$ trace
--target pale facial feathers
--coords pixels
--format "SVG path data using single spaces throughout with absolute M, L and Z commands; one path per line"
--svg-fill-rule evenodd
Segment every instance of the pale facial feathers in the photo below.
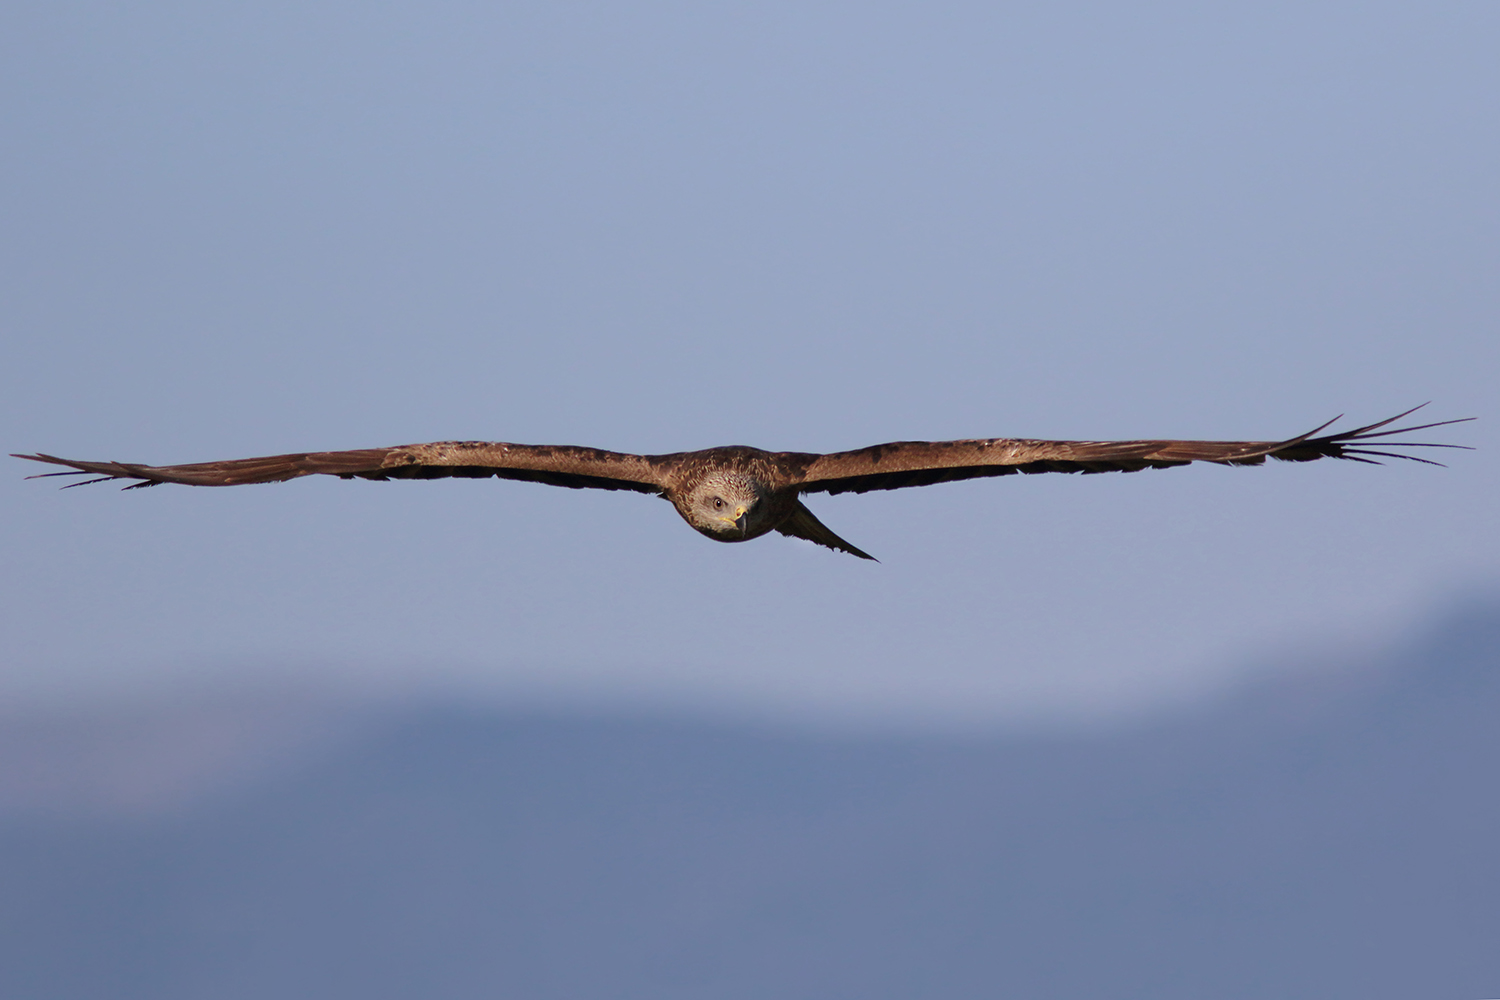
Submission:
M 722 470 L 705 477 L 675 505 L 686 521 L 701 533 L 720 541 L 741 541 L 761 535 L 774 528 L 767 495 L 770 491 L 751 477 L 738 471 Z

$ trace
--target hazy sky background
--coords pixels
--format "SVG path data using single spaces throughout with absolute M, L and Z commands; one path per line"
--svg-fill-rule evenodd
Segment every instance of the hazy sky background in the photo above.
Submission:
M 1396 632 L 1451 596 L 1500 577 L 1496 396 L 1500 340 L 1500 8 L 1493 4 L 1271 4 L 1245 8 L 842 4 L 154 4 L 13 5 L 0 15 L 0 438 L 5 450 L 163 463 L 466 437 L 662 453 L 729 443 L 825 452 L 890 440 L 989 436 L 1275 438 L 1299 433 L 1339 413 L 1368 422 L 1429 399 L 1431 418 L 1481 417 L 1437 436 L 1481 450 L 1450 453 L 1451 469 L 1345 463 L 985 481 L 808 502 L 832 529 L 883 560 L 878 566 L 777 536 L 737 547 L 708 542 L 652 498 L 489 481 L 373 484 L 322 480 L 228 490 L 57 490 L 8 458 L 0 490 L 0 698 L 54 702 L 301 679 L 371 690 L 440 687 L 504 697 L 695 706 L 823 720 L 988 721 L 1115 711 L 1211 691 L 1266 649 Z

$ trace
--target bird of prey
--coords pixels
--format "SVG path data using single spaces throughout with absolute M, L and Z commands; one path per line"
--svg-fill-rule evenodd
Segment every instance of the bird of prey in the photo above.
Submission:
M 1463 421 L 1451 420 L 1382 431 L 1419 407 L 1383 421 L 1340 433 L 1317 436 L 1339 418 L 1302 435 L 1279 441 L 1202 441 L 1182 440 L 1060 441 L 1003 438 L 930 442 L 896 442 L 829 454 L 770 452 L 741 445 L 662 455 L 627 454 L 576 446 L 540 446 L 493 442 L 453 441 L 358 450 L 304 453 L 170 466 L 67 460 L 44 454 L 11 456 L 70 467 L 70 471 L 30 477 L 96 475 L 71 487 L 115 479 L 135 480 L 127 489 L 170 483 L 200 486 L 224 486 L 282 481 L 317 473 L 370 480 L 498 477 L 566 487 L 633 491 L 661 496 L 696 530 L 717 541 L 740 542 L 775 531 L 867 559 L 874 558 L 827 529 L 801 502 L 803 493 L 860 493 L 1011 474 L 1127 472 L 1205 462 L 1227 465 L 1259 465 L 1269 458 L 1300 463 L 1327 457 L 1377 464 L 1382 457 L 1441 464 L 1389 448 L 1451 448 L 1457 445 L 1388 440 L 1395 436 Z

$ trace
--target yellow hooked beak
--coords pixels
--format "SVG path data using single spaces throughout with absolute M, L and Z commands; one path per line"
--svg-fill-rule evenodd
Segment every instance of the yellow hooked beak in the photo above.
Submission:
M 742 533 L 746 530 L 745 518 L 748 508 L 742 505 L 735 508 L 734 516 L 722 516 L 717 519 L 733 524 L 740 529 Z

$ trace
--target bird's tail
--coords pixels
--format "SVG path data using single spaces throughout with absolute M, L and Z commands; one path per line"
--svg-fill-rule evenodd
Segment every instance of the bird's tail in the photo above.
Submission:
M 861 558 L 876 561 L 873 557 L 854 546 L 838 536 L 819 521 L 799 500 L 792 513 L 775 529 L 782 534 L 803 539 L 837 550 L 846 552 Z

